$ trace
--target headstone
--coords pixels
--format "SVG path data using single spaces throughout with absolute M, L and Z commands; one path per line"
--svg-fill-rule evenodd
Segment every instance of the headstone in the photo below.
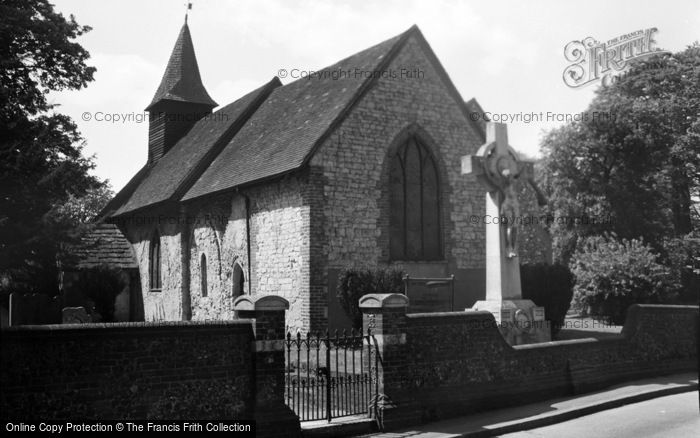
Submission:
M 62 313 L 63 318 L 62 321 L 65 324 L 77 324 L 88 323 L 93 322 L 91 318 L 84 307 L 81 306 L 77 307 L 69 307 L 63 308 Z
M 532 301 L 522 299 L 517 242 L 519 207 L 515 189 L 516 182 L 521 179 L 526 179 L 536 190 L 540 203 L 546 202 L 534 183 L 534 179 L 529 166 L 522 162 L 515 151 L 508 145 L 506 124 L 488 122 L 487 127 L 487 139 L 485 145 L 481 146 L 476 155 L 464 156 L 462 160 L 462 173 L 474 175 L 486 187 L 486 214 L 489 219 L 486 223 L 486 299 L 478 302 L 470 310 L 486 310 L 493 314 L 506 341 L 512 345 L 551 341 L 551 332 L 549 326 L 543 319 L 544 308 L 536 306 Z

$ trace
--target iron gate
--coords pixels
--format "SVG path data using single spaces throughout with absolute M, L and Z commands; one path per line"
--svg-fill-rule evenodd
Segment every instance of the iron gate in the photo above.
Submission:
M 285 396 L 286 403 L 299 417 L 301 421 L 320 420 L 326 419 L 329 423 L 332 418 L 369 413 L 369 406 L 375 392 L 373 383 L 376 383 L 377 357 L 369 332 L 365 334 L 354 330 L 349 333 L 343 331 L 341 335 L 336 331 L 332 336 L 328 331 L 323 335 L 309 333 L 305 336 L 288 333 L 286 341 Z

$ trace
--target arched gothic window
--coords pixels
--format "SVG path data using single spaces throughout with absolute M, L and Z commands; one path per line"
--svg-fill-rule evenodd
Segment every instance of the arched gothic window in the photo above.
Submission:
M 390 181 L 390 255 L 392 260 L 416 261 L 442 260 L 442 252 L 440 218 L 440 196 L 437 166 L 433 157 L 427 148 L 416 137 L 412 137 L 397 149 L 397 153 L 391 158 Z
M 161 290 L 161 260 L 160 237 L 158 232 L 156 231 L 150 243 L 149 262 L 149 272 L 150 290 Z

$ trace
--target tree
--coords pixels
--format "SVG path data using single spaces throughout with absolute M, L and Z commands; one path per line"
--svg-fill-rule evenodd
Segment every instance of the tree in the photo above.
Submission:
M 3 289 L 32 291 L 54 294 L 58 292 L 57 261 L 64 243 L 75 238 L 74 222 L 60 212 L 67 201 L 83 198 L 88 192 L 104 190 L 106 185 L 88 172 L 94 168 L 94 159 L 82 156 L 83 140 L 70 117 L 56 113 L 47 100 L 48 92 L 83 88 L 92 80 L 95 69 L 86 65 L 89 53 L 74 40 L 91 29 L 77 24 L 73 16 L 68 19 L 53 10 L 53 6 L 45 0 L 5 0 L 0 5 L 0 275 Z
M 403 294 L 404 292 L 403 272 L 397 269 L 389 268 L 350 268 L 342 271 L 339 276 L 337 287 L 337 297 L 341 306 L 352 322 L 352 328 L 357 329 L 362 329 L 362 313 L 359 307 L 359 299 L 364 295 L 377 293 L 388 294 L 396 293 Z
M 552 131 L 544 138 L 542 148 L 544 153 L 542 183 L 549 195 L 551 212 L 555 218 L 568 219 L 555 221 L 552 225 L 555 259 L 567 265 L 579 241 L 588 236 L 614 232 L 622 238 L 642 238 L 659 251 L 665 238 L 689 233 L 692 228 L 691 198 L 700 196 L 700 44 L 695 43 L 682 52 L 671 55 L 658 55 L 636 63 L 610 87 L 600 87 L 583 120 Z

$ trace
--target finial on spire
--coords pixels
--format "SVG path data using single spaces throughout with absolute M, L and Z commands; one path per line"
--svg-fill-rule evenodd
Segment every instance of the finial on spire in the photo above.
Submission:
M 189 12 L 192 8 L 192 2 L 189 2 L 189 1 L 185 3 L 186 5 L 185 23 L 186 25 L 188 20 L 188 14 Z

